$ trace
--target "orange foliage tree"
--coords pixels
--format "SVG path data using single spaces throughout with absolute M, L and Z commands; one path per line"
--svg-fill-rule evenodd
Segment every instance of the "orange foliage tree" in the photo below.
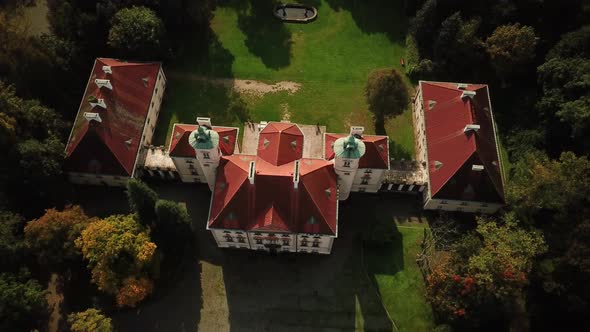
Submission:
M 151 293 L 153 289 L 153 282 L 146 278 L 127 277 L 123 282 L 123 285 L 119 290 L 116 296 L 116 301 L 118 306 L 122 307 L 127 306 L 131 307 L 135 307 L 137 303 L 141 301 Z

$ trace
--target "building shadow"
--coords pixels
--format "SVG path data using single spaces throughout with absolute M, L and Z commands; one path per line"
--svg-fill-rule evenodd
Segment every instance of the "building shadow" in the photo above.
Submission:
M 405 13 L 404 4 L 404 0 L 327 0 L 328 5 L 335 10 L 342 10 L 349 11 L 359 29 L 368 34 L 379 33 L 383 33 L 393 42 L 399 42 L 403 43 L 405 40 L 408 19 Z
M 269 68 L 277 70 L 285 67 L 289 65 L 291 61 L 292 38 L 291 33 L 287 28 L 284 23 L 273 16 L 273 9 L 279 2 L 275 0 L 235 1 L 222 1 L 220 5 L 234 8 L 238 14 L 238 27 L 246 36 L 245 44 L 250 53 L 260 58 L 264 65 Z
M 394 158 L 397 160 L 403 159 L 407 160 L 411 160 L 415 157 L 404 147 L 400 144 L 391 139 L 389 141 L 389 152 L 390 158 Z

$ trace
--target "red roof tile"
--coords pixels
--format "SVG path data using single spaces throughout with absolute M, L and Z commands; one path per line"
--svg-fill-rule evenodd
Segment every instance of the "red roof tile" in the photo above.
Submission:
M 424 107 L 427 148 L 428 153 L 430 180 L 430 190 L 433 198 L 468 200 L 491 202 L 504 202 L 504 197 L 500 166 L 493 127 L 487 85 L 471 84 L 463 89 L 459 89 L 456 83 L 420 82 Z M 476 132 L 464 133 L 464 127 L 469 124 L 478 124 L 481 128 Z M 464 90 L 477 92 L 473 99 L 468 97 L 460 98 Z M 484 165 L 484 171 L 472 171 L 472 165 Z
M 270 163 L 259 157 L 239 155 L 223 157 L 218 172 L 210 213 L 209 228 L 229 228 L 247 230 L 282 232 L 300 232 L 336 235 L 337 219 L 337 182 L 336 175 L 330 162 L 318 159 L 301 159 L 300 164 L 300 177 L 298 189 L 294 188 L 293 181 L 294 161 L 277 166 Z M 248 168 L 250 160 L 256 160 L 255 182 L 252 186 L 248 179 Z
M 190 133 L 197 129 L 199 126 L 195 124 L 175 124 L 173 130 L 170 142 L 169 153 L 170 156 L 179 157 L 195 157 L 195 151 L 189 143 L 188 140 Z M 215 126 L 211 128 L 219 134 L 219 144 L 222 155 L 230 155 L 234 154 L 238 135 L 238 128 L 228 127 L 219 127 Z
M 157 63 L 135 63 L 103 58 L 97 58 L 95 63 L 75 121 L 70 138 L 66 147 L 65 170 L 73 172 L 124 175 L 132 175 L 134 166 L 150 103 L 157 80 L 161 65 Z M 91 107 L 88 101 L 89 96 L 104 99 L 108 109 L 98 107 Z M 84 116 L 84 112 L 92 112 L 100 114 L 101 122 L 92 121 L 91 130 Z M 94 79 L 109 79 L 114 89 L 100 88 L 94 83 Z M 102 66 L 111 66 L 112 74 L 107 74 L 102 71 Z M 94 136 L 86 138 L 90 134 Z
M 388 136 L 365 135 L 360 139 L 365 143 L 366 151 L 359 161 L 359 168 L 388 169 L 389 165 Z M 334 158 L 333 144 L 338 138 L 350 136 L 346 134 L 341 134 L 325 133 L 325 157 L 328 161 Z
M 278 166 L 302 158 L 303 150 L 303 134 L 296 124 L 291 123 L 271 122 L 259 133 L 258 152 L 258 156 L 271 164 Z

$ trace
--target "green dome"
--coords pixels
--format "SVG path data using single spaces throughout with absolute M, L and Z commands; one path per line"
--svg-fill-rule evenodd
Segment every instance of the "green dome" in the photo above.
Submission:
M 334 143 L 333 149 L 335 154 L 335 157 L 349 159 L 360 159 L 364 155 L 365 151 L 365 144 L 360 140 L 356 138 L 352 135 L 348 136 L 337 139 Z
M 219 142 L 219 137 L 218 133 L 212 130 L 206 128 L 200 125 L 197 130 L 193 131 L 189 136 L 189 144 L 195 149 L 200 149 L 209 150 L 214 148 L 218 146 Z

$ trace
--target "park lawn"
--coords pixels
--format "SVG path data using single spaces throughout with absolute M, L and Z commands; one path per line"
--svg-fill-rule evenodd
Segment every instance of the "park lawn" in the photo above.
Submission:
M 430 331 L 434 326 L 434 320 L 431 308 L 425 297 L 425 284 L 420 270 L 415 261 L 416 255 L 420 249 L 419 243 L 423 235 L 424 228 L 419 226 L 396 226 L 401 235 L 399 239 L 402 243 L 396 243 L 384 249 L 369 249 L 365 251 L 368 274 L 372 275 L 381 295 L 383 303 L 397 327 L 401 331 Z
M 290 94 L 284 91 L 267 93 L 263 95 L 243 94 L 239 96 L 248 106 L 250 119 L 254 121 L 279 121 L 287 111 L 292 122 L 326 125 L 329 132 L 346 132 L 351 125 L 363 125 L 369 134 L 375 131 L 372 115 L 368 112 L 364 94 L 364 86 L 369 73 L 376 68 L 394 67 L 403 72 L 398 62 L 403 55 L 407 21 L 400 2 L 387 2 L 376 6 L 370 1 L 346 1 L 336 5 L 334 1 L 311 1 L 318 9 L 318 20 L 309 24 L 285 24 L 272 17 L 272 1 L 260 0 L 252 2 L 229 0 L 218 5 L 211 22 L 214 35 L 207 51 L 199 55 L 189 55 L 175 62 L 167 71 L 171 73 L 166 98 L 154 139 L 154 145 L 167 145 L 174 121 L 187 121 L 193 123 L 197 115 L 210 115 L 214 124 L 242 127 L 243 120 L 225 113 L 231 91 L 224 87 L 216 86 L 204 80 L 196 81 L 185 76 L 192 75 L 202 78 L 230 78 L 256 80 L 271 84 L 282 81 L 292 81 L 302 85 L 297 92 Z M 386 126 L 387 134 L 395 141 L 398 152 L 391 155 L 413 156 L 414 147 L 411 114 L 408 109 L 404 114 L 388 121 Z M 182 77 L 175 77 L 172 73 L 183 73 Z

